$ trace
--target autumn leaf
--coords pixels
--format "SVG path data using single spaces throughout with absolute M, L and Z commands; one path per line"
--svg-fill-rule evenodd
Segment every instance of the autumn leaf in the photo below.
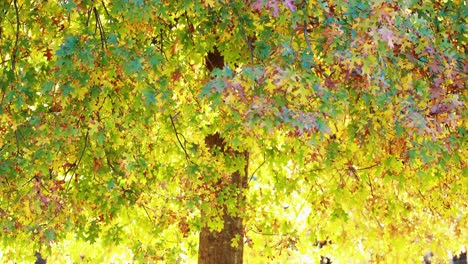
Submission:
M 294 4 L 294 0 L 284 0 L 284 5 L 292 12 L 294 12 L 296 10 L 296 6 Z
M 380 34 L 382 41 L 386 42 L 389 47 L 393 49 L 394 47 L 394 43 L 395 39 L 394 32 L 386 27 L 383 27 L 379 29 L 378 32 Z

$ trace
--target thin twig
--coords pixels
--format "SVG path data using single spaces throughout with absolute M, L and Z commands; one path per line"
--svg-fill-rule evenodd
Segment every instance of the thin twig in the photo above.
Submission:
M 251 231 L 257 234 L 267 236 L 277 236 L 290 235 L 290 233 L 264 233 L 261 231 L 260 230 L 257 225 L 253 225 L 257 228 L 258 231 L 257 231 L 253 229 L 247 230 L 250 231 Z
M 152 219 L 147 210 L 145 205 L 141 205 L 141 206 L 144 210 L 148 218 L 152 224 L 154 227 L 155 225 L 154 220 Z
M 111 170 L 119 176 L 123 176 L 126 174 L 124 173 L 120 170 L 115 168 L 115 167 L 112 163 L 112 162 L 109 157 L 108 151 L 105 149 L 104 148 L 104 152 L 106 156 L 106 162 L 109 167 L 110 169 L 111 167 Z
M 179 133 L 178 133 L 175 125 L 174 120 L 172 115 L 169 115 L 174 132 L 176 136 L 178 142 L 180 146 L 183 150 L 185 154 L 186 160 L 190 162 L 190 158 L 185 147 L 183 145 L 179 137 Z
M 11 61 L 12 65 L 12 69 L 14 76 L 16 71 L 16 69 L 15 71 L 16 65 L 16 64 L 18 49 L 19 34 L 20 26 L 19 11 L 18 9 L 17 0 L 15 0 L 13 1 L 15 10 L 16 18 L 16 32 L 14 49 L 12 59 Z
M 188 31 L 190 36 L 190 38 L 192 42 L 192 44 L 195 44 L 193 37 L 193 34 L 191 29 L 193 28 L 193 24 L 191 22 L 188 17 L 187 12 L 186 13 L 185 11 L 184 16 L 186 20 L 187 26 L 189 27 Z
M 303 29 L 305 41 L 310 52 L 313 52 L 310 42 L 308 35 L 307 22 L 304 22 L 304 29 Z
M 86 24 L 86 27 L 88 27 L 90 18 L 91 17 L 92 9 L 90 8 L 87 13 L 87 18 L 85 26 Z
M 5 59 L 0 62 L 0 65 L 2 65 L 9 62 L 13 60 L 12 58 L 8 58 L 10 59 Z M 29 54 L 25 54 L 20 57 L 17 57 L 17 60 L 20 60 L 25 58 L 29 56 Z
M 103 7 L 106 13 L 110 18 L 114 19 L 110 14 L 104 2 L 105 1 L 101 1 Z
M 371 194 L 374 198 L 375 197 L 374 193 L 374 189 L 372 183 L 372 182 L 369 175 L 367 175 L 368 180 L 368 184 L 370 188 Z
M 16 147 L 17 149 L 17 156 L 20 156 L 21 154 L 20 146 L 19 141 L 19 136 L 18 127 L 16 131 L 15 132 Z
M 313 52 L 308 35 L 308 28 L 307 28 L 310 21 L 308 19 L 309 15 L 308 14 L 308 6 L 309 2 L 306 0 L 305 1 L 305 10 L 306 20 L 304 22 L 303 26 L 303 30 L 305 41 L 310 52 L 313 53 Z
M 370 166 L 362 168 L 355 169 L 357 170 L 355 171 L 367 170 L 375 167 L 381 164 L 379 163 L 375 163 L 377 164 L 374 164 Z
M 250 60 L 253 65 L 254 62 L 254 56 L 252 44 L 247 37 L 244 26 L 244 20 L 242 19 L 240 19 L 240 15 L 234 10 L 233 10 L 237 15 L 240 21 L 240 28 L 242 37 L 246 43 L 249 49 Z M 233 9 L 235 8 L 231 5 L 231 6 Z
M 66 188 L 66 192 L 68 192 L 69 187 L 73 177 L 75 177 L 78 167 L 81 162 L 84 155 L 84 153 L 87 147 L 88 139 L 89 135 L 89 131 L 87 131 L 85 136 L 84 145 L 83 149 L 82 150 L 79 158 L 75 163 L 73 167 L 74 169 L 72 176 L 69 181 Z M 67 173 L 65 173 L 65 178 L 67 175 Z
M 254 62 L 254 57 L 252 44 L 248 39 L 246 35 L 245 30 L 243 25 L 241 25 L 241 33 L 244 40 L 247 44 L 249 49 L 249 54 L 251 63 L 253 64 Z
M 252 180 L 255 174 L 266 162 L 266 155 L 264 152 L 263 158 L 263 162 L 254 170 L 249 179 L 249 183 Z

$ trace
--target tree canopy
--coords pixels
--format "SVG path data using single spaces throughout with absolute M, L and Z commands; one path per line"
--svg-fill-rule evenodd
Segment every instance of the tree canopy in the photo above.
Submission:
M 4 260 L 33 260 L 33 250 L 48 249 L 49 259 L 63 260 L 66 254 L 73 259 L 109 260 L 117 249 L 136 261 L 190 262 L 197 258 L 197 234 L 205 224 L 212 230 L 223 229 L 223 207 L 243 219 L 244 229 L 231 245 L 245 244 L 244 259 L 255 262 L 313 260 L 322 255 L 338 261 L 371 261 L 392 263 L 403 258 L 418 262 L 427 250 L 444 260 L 448 251 L 456 252 L 467 243 L 468 197 L 466 84 L 468 71 L 466 30 L 467 4 L 460 0 L 357 1 L 353 0 L 204 0 L 200 1 L 130 0 L 100 1 L 82 0 L 40 1 L 0 0 L 0 221 Z M 235 201 L 237 188 L 214 189 L 213 185 L 247 166 L 248 187 L 242 190 L 245 200 L 241 209 Z M 206 141 L 207 135 L 221 134 L 227 148 L 211 150 Z M 221 152 L 248 153 L 248 160 L 236 155 L 216 155 Z M 86 251 L 92 243 L 99 244 L 102 251 Z M 217 67 L 220 58 L 224 67 Z

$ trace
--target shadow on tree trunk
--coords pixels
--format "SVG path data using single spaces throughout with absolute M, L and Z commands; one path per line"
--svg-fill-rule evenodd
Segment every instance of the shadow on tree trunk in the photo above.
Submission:
M 35 264 L 45 264 L 47 263 L 46 259 L 42 258 L 42 255 L 38 252 L 36 251 L 34 255 L 35 255 L 36 259 Z

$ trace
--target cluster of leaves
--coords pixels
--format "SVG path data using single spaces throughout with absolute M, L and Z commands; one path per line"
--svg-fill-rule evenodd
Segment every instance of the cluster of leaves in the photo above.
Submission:
M 418 259 L 427 250 L 438 251 L 440 256 L 468 241 L 461 235 L 467 232 L 466 149 L 466 52 L 466 4 L 462 1 L 336 1 L 308 0 L 206 1 L 25 1 L 2 1 L 0 12 L 1 107 L 0 111 L 0 224 L 4 243 L 49 244 L 65 239 L 70 232 L 88 242 L 100 241 L 105 245 L 123 244 L 132 249 L 135 259 L 180 260 L 182 255 L 196 255 L 196 233 L 205 222 L 214 230 L 222 226 L 219 208 L 234 204 L 226 188 L 226 197 L 217 201 L 211 184 L 243 166 L 241 161 L 211 156 L 204 142 L 205 135 L 220 132 L 231 148 L 250 153 L 250 179 L 245 213 L 246 258 L 262 260 L 275 257 L 287 259 L 288 254 L 329 254 L 333 259 L 393 262 L 402 258 Z M 216 46 L 227 65 L 209 75 L 205 69 L 205 56 Z M 200 208 L 209 213 L 209 219 L 199 219 Z M 315 245 L 324 239 L 332 242 L 320 249 Z

